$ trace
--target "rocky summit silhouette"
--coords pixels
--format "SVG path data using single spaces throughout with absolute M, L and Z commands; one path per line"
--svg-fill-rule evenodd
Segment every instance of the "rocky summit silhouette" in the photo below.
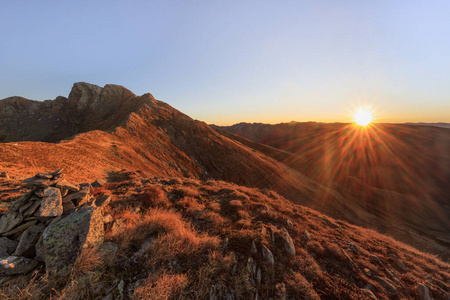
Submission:
M 411 195 L 358 181 L 358 177 L 345 182 L 342 188 L 309 171 L 310 163 L 299 159 L 298 153 L 242 138 L 193 119 L 149 94 L 138 96 L 118 85 L 97 86 L 85 83 L 75 83 L 69 96 L 41 102 L 15 97 L 0 100 L 0 239 L 0 267 L 1 298 L 15 298 L 19 294 L 53 295 L 62 299 L 81 298 L 156 298 L 163 294 L 165 298 L 256 299 L 334 299 L 338 298 L 365 299 L 448 297 L 449 265 L 439 259 L 448 254 L 448 223 L 437 217 L 435 211 L 446 214 L 445 201 L 420 206 L 420 210 L 412 211 Z M 438 254 L 440 258 L 421 252 L 393 239 L 355 225 L 375 228 L 422 250 Z M 355 201 L 361 191 L 370 192 L 366 202 Z M 391 198 L 394 193 L 400 194 L 392 204 L 378 200 Z

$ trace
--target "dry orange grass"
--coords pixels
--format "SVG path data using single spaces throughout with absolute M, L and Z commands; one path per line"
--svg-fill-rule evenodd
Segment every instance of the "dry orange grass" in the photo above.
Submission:
M 178 299 L 182 299 L 182 291 L 186 286 L 188 282 L 188 276 L 184 274 L 171 274 L 166 271 L 162 271 L 148 277 L 143 284 L 136 288 L 133 295 L 133 299 L 140 299 L 144 300 L 150 299 L 157 300 Z
M 205 234 L 199 234 L 192 228 L 191 224 L 185 222 L 180 214 L 174 211 L 162 209 L 149 209 L 146 214 L 125 232 L 121 234 L 117 239 L 120 245 L 128 251 L 135 251 L 137 247 L 143 243 L 146 239 L 152 236 L 158 236 L 151 250 L 150 260 L 150 264 L 159 260 L 168 260 L 179 254 L 191 255 L 201 250 L 217 247 L 220 241 L 215 237 L 211 237 Z
M 0 285 L 0 299 L 9 300 L 26 300 L 37 299 L 40 297 L 44 296 L 45 283 L 45 279 L 39 276 L 38 272 L 33 272 L 35 273 L 29 275 L 19 276 L 11 280 L 5 284 Z
M 141 208 L 148 209 L 151 207 L 167 207 L 169 206 L 169 202 L 166 195 L 163 190 L 156 186 L 150 186 L 145 189 L 143 193 L 139 196 L 138 200 L 139 200 L 141 204 Z

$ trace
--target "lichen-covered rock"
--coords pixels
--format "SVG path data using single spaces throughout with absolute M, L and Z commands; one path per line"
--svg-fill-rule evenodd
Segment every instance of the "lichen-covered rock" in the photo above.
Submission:
M 11 255 L 15 250 L 18 244 L 17 242 L 9 239 L 5 237 L 1 237 L 0 240 L 0 258 L 3 257 L 7 257 Z
M 54 217 L 59 216 L 63 213 L 62 200 L 59 188 L 49 187 L 44 190 L 44 194 L 41 205 L 38 212 L 37 212 L 36 216 L 41 217 Z
M 41 223 L 32 226 L 27 229 L 23 233 L 20 238 L 19 243 L 13 255 L 19 256 L 23 256 L 31 258 L 35 256 L 35 245 L 39 239 L 45 228 L 45 225 Z
M 14 256 L 10 256 L 5 258 L 0 258 L 0 275 L 15 275 L 28 273 L 37 267 L 38 263 L 36 260 L 23 257 Z
M 86 248 L 90 246 L 94 246 L 99 244 L 103 241 L 104 233 L 103 217 L 100 209 L 90 207 L 83 208 L 65 218 L 58 222 L 47 227 L 43 234 L 43 249 L 47 273 L 53 276 L 63 276 L 69 274 L 79 254 Z

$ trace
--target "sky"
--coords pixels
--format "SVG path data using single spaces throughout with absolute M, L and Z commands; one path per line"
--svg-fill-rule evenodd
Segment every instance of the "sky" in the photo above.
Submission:
M 73 83 L 81 81 L 103 86 L 109 83 L 122 85 L 139 95 L 149 92 L 157 99 L 167 103 L 195 119 L 220 125 L 229 125 L 239 122 L 277 123 L 295 121 L 348 122 L 359 107 L 371 107 L 377 122 L 450 122 L 450 1 L 357 0 L 353 1 L 231 1 L 133 1 L 129 0 L 63 1 L 14 1 L 0 0 L 0 99 L 12 96 L 20 96 L 35 100 L 53 99 L 60 95 L 68 97 Z

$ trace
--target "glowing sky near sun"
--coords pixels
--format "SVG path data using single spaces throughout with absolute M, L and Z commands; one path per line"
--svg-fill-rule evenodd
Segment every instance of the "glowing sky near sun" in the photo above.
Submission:
M 450 25 L 450 1 L 286 1 L 100 1 L 3 1 L 0 7 L 0 26 L 2 33 L 2 46 L 0 50 L 0 99 L 15 95 L 38 100 L 53 99 L 59 95 L 68 96 L 73 82 L 84 81 L 102 86 L 108 83 L 122 84 L 137 94 L 150 93 L 196 119 L 223 125 L 242 121 L 270 123 L 296 121 L 352 122 L 353 115 L 348 111 L 359 105 L 372 105 L 377 113 L 377 122 L 450 122 L 450 93 L 448 81 L 450 66 L 450 40 L 447 35 Z

